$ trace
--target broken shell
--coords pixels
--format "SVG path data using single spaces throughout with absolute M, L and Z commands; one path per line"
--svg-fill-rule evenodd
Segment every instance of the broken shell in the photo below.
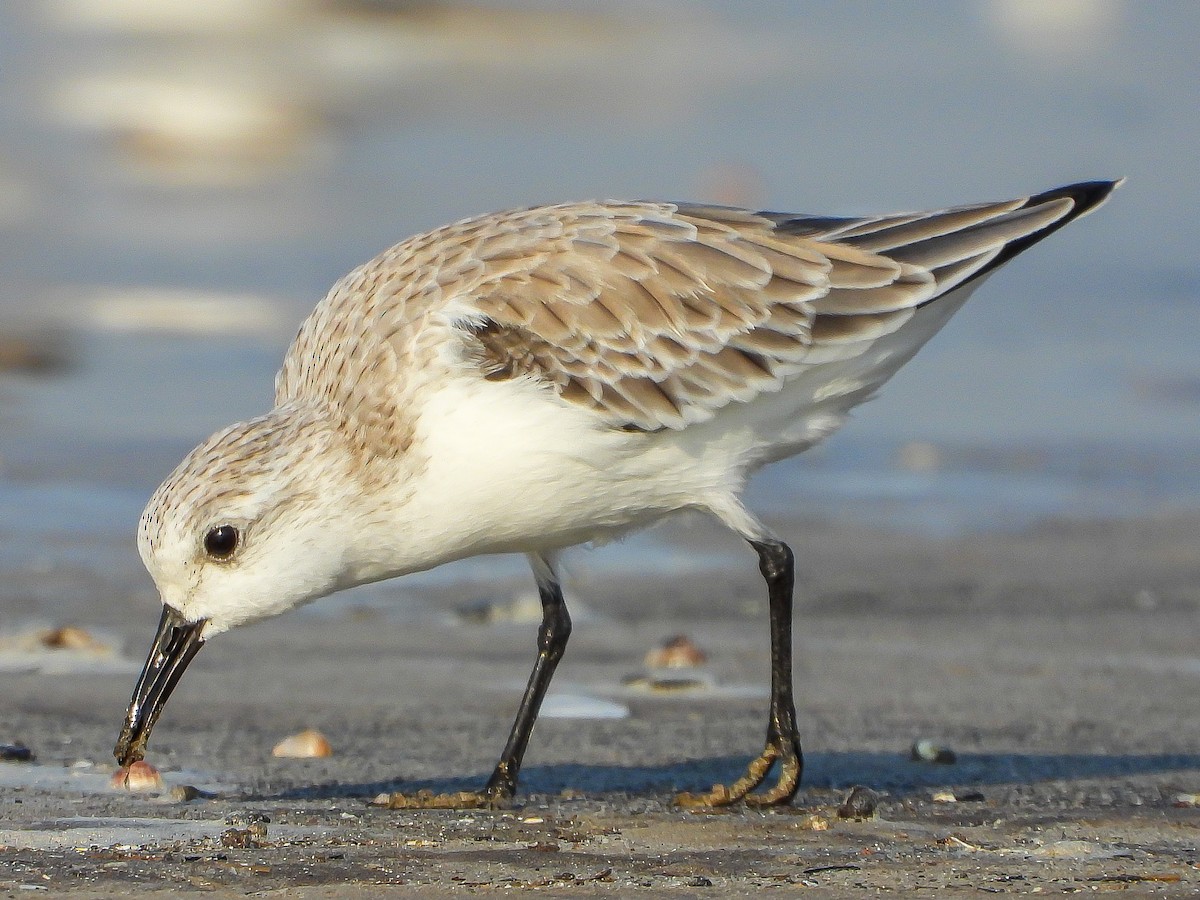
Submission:
M 659 646 L 651 649 L 646 655 L 644 663 L 647 668 L 693 668 L 704 664 L 707 660 L 707 655 L 686 636 L 681 634 L 669 638 Z
M 931 797 L 932 802 L 939 803 L 954 803 L 958 801 L 957 797 L 952 791 L 946 790 L 938 790 L 933 793 Z
M 329 742 L 321 732 L 313 729 L 308 729 L 284 739 L 275 745 L 272 751 L 273 756 L 283 758 L 322 758 L 332 756 L 333 751 Z
M 236 828 L 249 828 L 255 825 L 266 825 L 271 823 L 271 818 L 268 814 L 256 811 L 251 811 L 248 810 L 231 813 L 225 817 L 224 823 Z
M 977 851 L 981 848 L 967 842 L 955 835 L 951 834 L 937 840 L 937 844 L 950 849 L 971 851 L 972 852 Z
M 670 670 L 669 674 L 663 669 L 652 669 L 644 673 L 627 676 L 622 682 L 625 687 L 635 690 L 656 693 L 674 693 L 705 690 L 711 690 L 716 684 L 710 673 L 688 669 L 677 668 Z
M 162 777 L 158 770 L 150 764 L 143 760 L 135 762 L 129 766 L 119 768 L 112 777 L 109 785 L 115 789 L 134 791 L 152 791 L 161 789 L 164 785 Z
M 807 816 L 797 824 L 797 828 L 801 830 L 824 831 L 829 829 L 829 821 L 824 817 L 815 813 Z
M 260 848 L 267 837 L 267 830 L 264 824 L 253 824 L 244 829 L 230 828 L 220 833 L 220 842 L 223 847 L 243 849 L 255 849 Z
M 533 623 L 542 621 L 543 609 L 539 595 L 535 593 L 525 593 L 508 600 L 486 599 L 471 602 L 456 608 L 456 614 L 463 620 L 473 624 L 520 623 Z

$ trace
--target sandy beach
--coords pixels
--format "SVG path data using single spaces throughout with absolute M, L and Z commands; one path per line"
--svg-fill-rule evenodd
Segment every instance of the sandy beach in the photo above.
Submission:
M 112 642 L 112 653 L 48 649 L 17 658 L 8 637 L 0 742 L 28 746 L 36 761 L 1 763 L 0 888 L 92 896 L 200 892 L 221 896 L 372 896 L 385 884 L 400 897 L 531 889 L 580 896 L 629 893 L 740 896 L 806 887 L 877 891 L 925 888 L 1022 893 L 1127 889 L 1186 896 L 1200 887 L 1200 695 L 1196 637 L 1200 575 L 1192 548 L 1195 517 L 1122 522 L 1061 522 L 1014 533 L 942 541 L 800 520 L 782 527 L 808 561 L 797 610 L 797 691 L 807 759 L 805 786 L 790 809 L 689 812 L 671 806 L 672 794 L 735 776 L 761 740 L 767 661 L 765 606 L 749 565 L 692 577 L 630 572 L 578 578 L 570 593 L 582 614 L 548 706 L 559 714 L 538 722 L 516 808 L 500 812 L 387 810 L 368 805 L 383 790 L 458 790 L 477 785 L 491 768 L 531 660 L 534 628 L 512 601 L 528 591 L 521 581 L 462 583 L 322 610 L 318 607 L 214 640 L 197 659 L 155 732 L 148 757 L 166 776 L 164 791 L 137 795 L 110 789 L 111 748 L 155 612 L 144 590 L 122 595 L 114 584 L 70 583 L 69 622 Z M 691 689 L 655 692 L 636 682 L 646 649 L 683 632 L 709 655 Z M 273 759 L 270 748 L 282 737 L 310 726 L 329 736 L 334 756 L 312 760 Z M 694 524 L 659 536 L 701 550 L 725 538 Z M 954 753 L 952 764 L 914 761 L 910 749 L 921 738 Z M 845 818 L 837 812 L 856 785 L 874 792 L 865 815 Z M 183 784 L 201 789 L 199 799 L 180 800 Z

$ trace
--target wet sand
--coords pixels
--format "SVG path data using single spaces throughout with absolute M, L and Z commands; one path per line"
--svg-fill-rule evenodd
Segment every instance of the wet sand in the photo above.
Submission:
M 756 896 L 765 890 L 1026 892 L 1133 891 L 1186 896 L 1200 889 L 1200 809 L 1186 804 L 1200 789 L 1200 558 L 1195 515 L 1123 522 L 1058 522 L 1019 532 L 942 540 L 811 521 L 776 523 L 802 560 L 796 619 L 798 707 L 807 758 L 804 790 L 787 810 L 690 812 L 671 807 L 672 793 L 735 777 L 761 743 L 767 672 L 766 614 L 752 558 L 703 525 L 666 533 L 666 538 L 729 554 L 737 564 L 690 576 L 589 570 L 584 556 L 569 594 L 581 612 L 555 687 L 562 718 L 544 718 L 534 733 L 516 809 L 500 812 L 396 811 L 368 805 L 382 790 L 459 790 L 479 785 L 495 760 L 533 657 L 533 622 L 478 621 L 480 605 L 504 607 L 529 589 L 523 580 L 376 590 L 359 602 L 303 612 L 217 638 L 199 655 L 154 732 L 148 757 L 168 779 L 162 796 L 113 792 L 111 746 L 158 613 L 135 567 L 102 577 L 84 571 L 5 575 L 6 644 L 0 643 L 0 743 L 23 742 L 37 760 L 0 763 L 0 889 L 95 896 L 207 893 L 213 896 L 366 897 L 386 886 L 397 897 L 537 889 L 545 895 Z M 681 631 L 708 652 L 704 687 L 658 694 L 626 683 L 650 647 Z M 11 634 L 34 624 L 38 592 L 56 591 L 64 616 L 113 646 L 113 653 L 65 658 L 61 649 L 16 656 Z M 309 726 L 322 730 L 335 747 L 328 759 L 286 760 L 270 755 L 279 738 Z M 837 809 L 857 784 L 879 796 L 869 817 L 841 818 Z M 919 738 L 953 750 L 953 764 L 913 761 L 909 748 Z M 587 700 L 629 710 L 625 718 L 571 718 Z M 168 789 L 187 783 L 211 794 L 182 803 Z

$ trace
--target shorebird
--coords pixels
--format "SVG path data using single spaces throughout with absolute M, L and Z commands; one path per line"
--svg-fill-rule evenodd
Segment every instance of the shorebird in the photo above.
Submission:
M 856 218 L 798 215 L 672 202 L 587 202 L 509 211 L 466 220 L 403 241 L 341 279 L 302 325 L 276 378 L 274 409 L 212 435 L 189 454 L 154 494 L 139 522 L 138 549 L 161 594 L 163 613 L 114 752 L 122 767 L 143 759 L 150 731 L 186 667 L 206 641 L 231 628 L 278 614 L 349 586 L 388 579 L 482 553 L 525 553 L 544 608 L 535 663 L 499 764 L 482 790 L 448 795 L 391 796 L 392 806 L 501 806 L 511 803 L 532 725 L 572 629 L 555 564 L 564 547 L 608 539 L 681 510 L 707 511 L 755 549 L 769 599 L 771 692 L 764 750 L 733 783 L 677 798 L 684 805 L 786 804 L 798 790 L 802 768 L 791 673 L 793 552 L 739 500 L 749 475 L 768 463 L 802 452 L 829 435 L 941 328 L 988 275 L 1019 253 L 1104 202 L 1118 183 L 1096 180 L 1017 199 L 919 213 Z

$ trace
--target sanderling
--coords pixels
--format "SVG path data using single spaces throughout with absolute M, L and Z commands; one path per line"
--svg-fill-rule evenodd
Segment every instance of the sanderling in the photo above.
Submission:
M 227 629 L 283 612 L 345 587 L 400 576 L 480 553 L 527 553 L 543 606 L 536 661 L 501 759 L 483 790 L 446 796 L 392 797 L 392 805 L 503 805 L 511 800 L 533 722 L 572 628 L 554 565 L 561 548 L 612 537 L 683 509 L 707 511 L 754 547 L 769 595 L 771 693 L 766 746 L 737 781 L 679 801 L 699 805 L 787 803 L 797 791 L 802 767 L 791 677 L 793 552 L 741 504 L 740 493 L 755 469 L 807 449 L 831 433 L 939 330 L 988 274 L 1020 252 L 1101 204 L 1119 182 L 1089 182 L 1018 199 L 911 214 L 859 218 L 817 217 L 668 202 L 588 202 L 517 210 L 470 219 L 403 241 L 343 278 L 302 325 L 277 377 L 274 410 L 219 432 L 197 447 L 156 491 L 141 518 L 137 544 L 165 607 L 114 753 L 123 767 L 141 759 L 154 723 L 183 671 L 204 642 Z M 774 782 L 752 794 L 775 768 Z

